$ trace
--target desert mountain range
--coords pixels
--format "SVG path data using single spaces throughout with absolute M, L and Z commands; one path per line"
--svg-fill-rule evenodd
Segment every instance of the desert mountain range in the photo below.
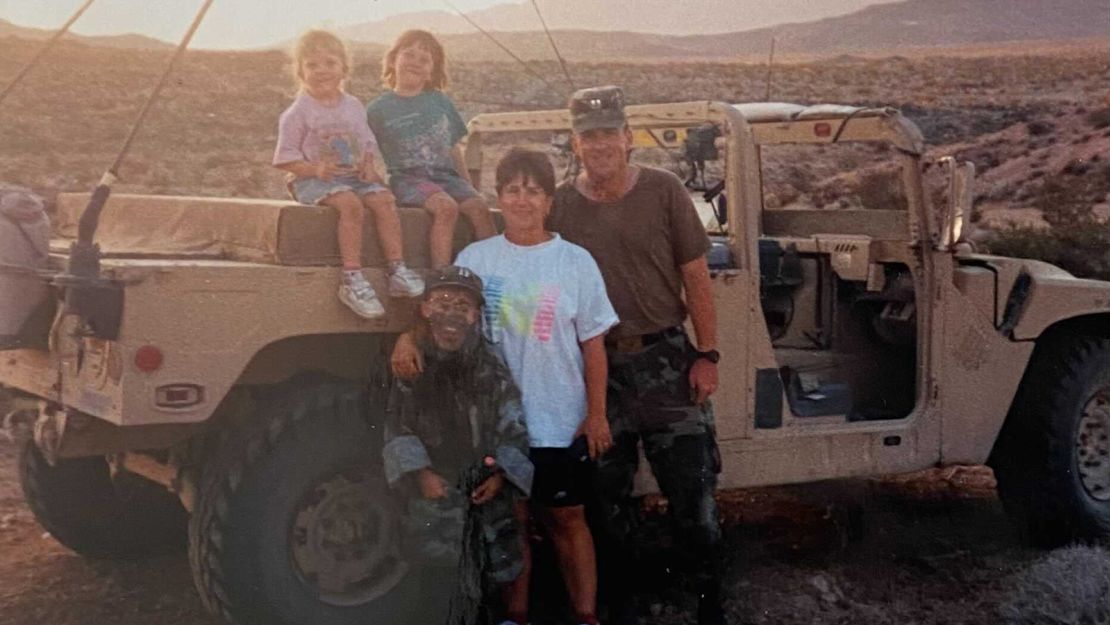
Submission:
M 171 44 L 146 36 L 135 34 L 128 34 L 104 36 L 83 36 L 70 33 L 66 38 L 72 41 L 77 41 L 91 45 L 106 47 L 130 49 L 153 49 L 170 47 Z M 44 40 L 53 35 L 53 31 L 44 29 L 19 26 L 8 21 L 0 18 L 0 39 L 12 37 L 31 40 Z
M 784 7 L 799 15 L 850 13 L 819 19 L 730 32 L 719 31 L 769 21 L 771 16 L 736 0 L 603 0 L 539 0 L 540 7 L 565 57 L 577 61 L 726 59 L 766 54 L 774 38 L 782 54 L 825 55 L 856 52 L 1039 40 L 1063 40 L 1110 37 L 1110 0 L 908 0 L 873 5 L 873 0 L 841 0 L 821 2 L 822 10 L 816 11 L 807 0 L 783 0 L 775 10 L 779 16 Z M 457 15 L 439 11 L 402 14 L 379 21 L 337 29 L 347 39 L 372 49 L 383 45 L 405 28 L 422 27 L 441 34 L 453 58 L 476 61 L 506 59 L 505 54 Z M 468 14 L 518 55 L 528 59 L 551 59 L 551 52 L 530 3 L 502 4 Z M 157 48 L 169 44 L 139 35 L 88 37 L 73 35 L 74 39 L 93 45 L 130 48 Z M 0 19 L 0 37 L 45 38 L 50 31 L 20 27 Z M 716 34 L 680 35 L 658 33 L 683 30 Z
M 545 21 L 551 29 L 651 33 L 671 35 L 735 32 L 770 26 L 784 22 L 805 22 L 854 12 L 871 5 L 892 0 L 778 0 L 773 3 L 756 3 L 730 0 L 537 0 Z M 342 33 L 354 40 L 389 43 L 400 33 L 419 24 L 424 28 L 440 34 L 470 34 L 475 29 L 451 11 L 423 11 L 398 15 L 345 28 Z M 531 1 L 501 4 L 467 13 L 469 17 L 486 29 L 503 32 L 540 30 L 541 26 Z

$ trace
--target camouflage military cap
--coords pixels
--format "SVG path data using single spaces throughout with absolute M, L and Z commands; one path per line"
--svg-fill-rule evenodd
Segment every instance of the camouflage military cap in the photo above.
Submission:
M 571 97 L 568 105 L 571 116 L 573 130 L 578 133 L 600 128 L 613 129 L 623 128 L 628 121 L 624 111 L 624 96 L 623 91 L 619 86 L 610 86 L 594 87 L 577 90 Z

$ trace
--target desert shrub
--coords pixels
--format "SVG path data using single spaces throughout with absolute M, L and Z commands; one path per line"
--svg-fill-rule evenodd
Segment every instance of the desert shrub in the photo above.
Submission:
M 1074 159 L 1070 161 L 1063 167 L 1062 172 L 1074 176 L 1080 176 L 1090 172 L 1090 164 L 1080 159 Z
M 1017 227 L 992 233 L 984 242 L 989 252 L 1001 255 L 1042 260 L 1058 266 L 1079 277 L 1110 280 L 1110 226 L 1095 219 L 1092 214 L 1092 206 L 1101 200 L 1110 188 L 1110 163 L 1096 169 L 1088 168 L 1083 175 L 1058 174 L 1044 177 L 1028 192 L 1030 203 L 1041 210 L 1050 228 Z
M 1064 226 L 1075 223 L 1082 223 L 1090 220 L 1091 210 L 1094 204 L 1100 202 L 1110 188 L 1110 163 L 1094 168 L 1092 164 L 1080 161 L 1070 161 L 1059 174 L 1044 177 L 1038 186 L 1031 189 L 1029 200 L 1031 204 L 1042 211 L 1046 221 L 1054 226 Z
M 905 210 L 908 205 L 899 171 L 895 170 L 872 172 L 863 175 L 858 184 L 856 192 L 863 207 L 869 209 Z
M 1092 625 L 1110 622 L 1110 562 L 1110 553 L 1098 547 L 1074 546 L 1052 552 L 1025 570 L 1013 576 L 1006 586 L 1010 589 L 998 606 L 999 619 L 1008 625 Z
M 1040 260 L 1056 265 L 1079 277 L 1110 280 L 1110 228 L 1091 219 L 1045 229 L 1026 227 L 1016 227 L 992 233 L 984 243 L 990 253 L 999 255 Z
M 1049 122 L 1041 120 L 1034 121 L 1027 122 L 1027 127 L 1028 133 L 1032 136 L 1039 136 L 1049 134 L 1055 130 L 1055 126 Z
M 1087 116 L 1087 122 L 1097 129 L 1100 129 L 1110 127 L 1110 107 L 1105 108 L 1090 112 Z

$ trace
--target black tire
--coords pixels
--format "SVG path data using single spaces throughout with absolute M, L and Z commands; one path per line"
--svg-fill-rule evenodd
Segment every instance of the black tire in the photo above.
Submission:
M 999 495 L 1024 540 L 1037 546 L 1053 547 L 1075 541 L 1097 540 L 1110 536 L 1110 339 L 1056 332 L 1039 340 L 1032 359 L 990 461 L 997 477 Z
M 177 497 L 162 486 L 123 471 L 113 478 L 104 457 L 61 459 L 51 467 L 32 440 L 24 440 L 21 446 L 18 465 L 20 481 L 26 500 L 38 522 L 63 545 L 84 556 L 96 558 L 136 557 L 182 550 L 185 546 L 187 514 Z
M 380 451 L 380 428 L 371 428 L 367 416 L 369 403 L 366 390 L 350 383 L 317 381 L 297 382 L 261 406 L 245 428 L 229 437 L 208 464 L 189 526 L 190 558 L 194 580 L 207 608 L 238 625 L 367 625 L 400 623 L 416 600 L 412 578 L 400 553 L 396 507 L 384 479 Z

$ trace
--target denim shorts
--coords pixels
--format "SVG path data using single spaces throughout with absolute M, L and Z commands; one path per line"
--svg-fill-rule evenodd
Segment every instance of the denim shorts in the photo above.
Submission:
M 418 175 L 398 173 L 390 176 L 390 184 L 399 205 L 418 207 L 424 206 L 428 199 L 437 193 L 444 192 L 459 204 L 474 197 L 479 197 L 479 194 L 470 183 L 456 174 L 436 172 L 430 175 Z
M 345 176 L 325 180 L 313 177 L 295 179 L 290 184 L 290 190 L 294 198 L 302 204 L 317 205 L 327 198 L 338 193 L 350 191 L 354 193 L 361 198 L 368 194 L 385 191 L 386 187 L 379 183 L 366 182 L 354 176 Z

